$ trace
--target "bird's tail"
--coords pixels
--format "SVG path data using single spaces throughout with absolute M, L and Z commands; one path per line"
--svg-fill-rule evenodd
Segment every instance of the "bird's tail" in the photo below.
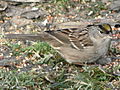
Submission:
M 4 38 L 7 39 L 13 39 L 26 40 L 37 41 L 41 41 L 46 42 L 55 47 L 63 45 L 62 44 L 62 43 L 58 41 L 60 40 L 55 39 L 57 38 L 45 32 L 41 32 L 40 34 L 5 34 Z

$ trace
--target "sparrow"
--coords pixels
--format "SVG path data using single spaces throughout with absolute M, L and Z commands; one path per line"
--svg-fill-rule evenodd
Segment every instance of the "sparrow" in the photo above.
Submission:
M 110 46 L 111 40 L 112 29 L 110 25 L 106 23 L 101 23 L 103 24 L 96 24 L 98 25 L 92 24 L 94 25 L 89 25 L 83 28 L 73 28 L 63 29 L 53 30 L 43 31 L 38 34 L 34 35 L 30 34 L 7 34 L 6 33 L 5 38 L 10 39 L 15 39 L 32 40 L 39 40 L 45 42 L 46 42 L 54 48 L 68 63 L 75 64 L 79 64 L 77 65 L 84 63 L 94 63 L 96 62 L 100 64 L 104 64 L 109 63 L 107 62 L 111 60 L 108 58 L 107 60 L 106 55 L 107 54 Z

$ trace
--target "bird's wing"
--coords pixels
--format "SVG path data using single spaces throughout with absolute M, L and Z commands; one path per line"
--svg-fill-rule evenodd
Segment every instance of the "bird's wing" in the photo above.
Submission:
M 79 50 L 84 48 L 88 46 L 92 46 L 93 44 L 93 43 L 89 37 L 88 30 L 88 28 L 72 28 L 70 29 L 64 29 L 52 31 L 47 31 L 47 33 L 48 33 L 55 37 L 65 45 L 67 45 L 68 47 L 68 45 L 75 49 Z

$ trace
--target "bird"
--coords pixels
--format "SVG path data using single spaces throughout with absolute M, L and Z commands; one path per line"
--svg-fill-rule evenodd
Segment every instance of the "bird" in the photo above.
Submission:
M 65 29 L 51 30 L 42 31 L 38 34 L 34 35 L 30 34 L 7 34 L 6 33 L 5 38 L 10 39 L 17 39 L 34 40 L 39 40 L 45 42 L 46 42 L 54 48 L 67 62 L 71 64 L 75 64 L 80 65 L 84 63 L 94 63 L 103 64 L 107 64 L 110 59 L 106 57 L 107 54 L 110 46 L 111 40 L 112 29 L 110 24 L 106 23 L 100 23 L 102 24 L 97 24 L 87 25 L 86 27 L 82 28 L 69 28 Z

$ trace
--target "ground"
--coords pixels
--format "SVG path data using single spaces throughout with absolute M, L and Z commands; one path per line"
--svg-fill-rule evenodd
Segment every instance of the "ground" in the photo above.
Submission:
M 105 22 L 113 25 L 120 22 L 119 19 L 120 15 L 119 11 L 120 9 L 115 2 L 107 0 L 51 0 L 46 2 L 38 3 L 26 3 L 10 2 L 0 1 L 0 22 L 1 38 L 0 43 L 1 41 L 0 48 L 0 89 L 6 89 L 17 90 L 21 89 L 30 90 L 74 90 L 85 90 L 83 89 L 90 90 L 114 90 L 112 89 L 120 90 L 120 64 L 119 66 L 120 59 L 116 59 L 109 64 L 103 66 L 96 64 L 88 65 L 86 64 L 81 66 L 79 65 L 75 65 L 67 63 L 51 46 L 44 42 L 27 40 L 5 39 L 3 35 L 11 33 L 37 34 L 43 30 L 49 30 L 47 29 L 53 30 L 74 27 L 78 27 L 90 24 L 97 23 L 101 23 Z M 118 38 L 118 41 L 114 41 L 109 51 L 109 55 L 113 56 L 118 57 L 120 56 L 120 45 L 119 41 L 120 33 L 114 35 Z

